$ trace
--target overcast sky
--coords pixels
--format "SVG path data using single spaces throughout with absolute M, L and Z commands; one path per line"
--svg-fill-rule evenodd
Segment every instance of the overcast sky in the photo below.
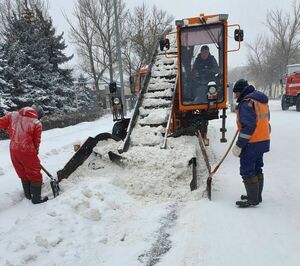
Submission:
M 200 13 L 213 14 L 225 13 L 229 14 L 229 24 L 239 24 L 244 31 L 244 36 L 245 43 L 253 44 L 258 33 L 268 32 L 264 24 L 267 11 L 277 9 L 275 8 L 281 9 L 286 12 L 290 12 L 293 4 L 294 0 L 205 0 L 147 0 L 123 0 L 131 10 L 135 6 L 140 5 L 144 2 L 150 7 L 155 4 L 159 8 L 167 11 L 168 13 L 173 15 L 175 19 L 179 19 L 196 16 Z M 74 4 L 78 0 L 49 0 L 50 6 L 50 14 L 53 20 L 54 26 L 57 28 L 58 32 L 64 31 L 66 40 L 68 45 L 68 26 L 61 12 L 65 13 L 69 16 L 71 16 Z M 231 53 L 228 60 L 230 68 L 241 65 L 245 65 L 247 61 L 247 49 L 244 44 L 239 52 Z M 70 43 L 67 53 L 74 53 L 75 50 Z M 300 0 L 295 0 L 299 2 Z

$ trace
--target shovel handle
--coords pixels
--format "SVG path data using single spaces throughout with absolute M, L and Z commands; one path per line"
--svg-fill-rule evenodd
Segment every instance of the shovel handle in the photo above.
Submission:
M 44 165 L 41 165 L 41 169 L 51 178 L 54 177 L 42 166 Z
M 226 152 L 222 158 L 219 162 L 215 167 L 212 172 L 211 175 L 215 174 L 220 166 L 223 162 L 227 156 L 232 147 L 237 136 L 239 132 L 239 131 L 238 129 L 235 133 L 235 134 Z

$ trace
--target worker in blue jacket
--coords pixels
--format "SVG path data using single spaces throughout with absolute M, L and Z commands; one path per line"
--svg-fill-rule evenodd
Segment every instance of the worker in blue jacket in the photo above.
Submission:
M 235 84 L 233 90 L 238 103 L 237 110 L 237 125 L 239 132 L 238 138 L 236 143 L 232 150 L 233 154 L 237 157 L 240 157 L 240 175 L 241 175 L 246 189 L 247 195 L 241 195 L 241 201 L 236 202 L 237 206 L 243 208 L 258 205 L 262 200 L 262 193 L 264 180 L 263 169 L 263 157 L 264 153 L 269 151 L 270 147 L 270 127 L 269 122 L 270 116 L 268 104 L 268 97 L 263 93 L 258 91 L 244 79 L 240 79 Z

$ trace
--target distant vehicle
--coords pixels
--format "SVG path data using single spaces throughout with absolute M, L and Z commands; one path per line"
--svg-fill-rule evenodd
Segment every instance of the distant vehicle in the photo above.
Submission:
M 142 67 L 139 72 L 138 75 L 138 95 L 140 95 L 141 90 L 144 85 L 146 77 L 146 75 L 148 71 L 148 66 L 144 66 L 146 67 Z
M 143 66 L 145 67 L 141 67 L 136 75 L 130 76 L 129 83 L 130 81 L 130 87 L 132 95 L 135 95 L 139 96 L 141 92 L 141 90 L 144 85 L 146 78 L 146 76 L 149 70 L 149 67 L 147 66 Z
M 290 106 L 296 106 L 296 110 L 300 113 L 300 64 L 293 64 L 291 65 L 287 65 L 287 69 L 286 73 L 281 81 L 281 84 L 283 89 L 283 93 L 281 101 L 281 104 L 282 110 L 288 110 Z

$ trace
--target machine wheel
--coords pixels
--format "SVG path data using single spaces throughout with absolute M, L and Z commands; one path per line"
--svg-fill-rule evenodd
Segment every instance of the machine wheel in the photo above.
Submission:
M 300 111 L 300 95 L 298 95 L 296 102 L 296 109 L 299 113 Z
M 284 109 L 284 111 L 289 109 L 289 105 L 287 103 L 286 96 L 287 95 L 283 94 L 281 100 L 281 106 L 283 111 Z
M 129 123 L 130 119 L 124 119 L 121 121 L 119 121 L 114 124 L 112 131 L 112 135 L 116 136 L 124 140 L 127 134 L 127 130 Z

